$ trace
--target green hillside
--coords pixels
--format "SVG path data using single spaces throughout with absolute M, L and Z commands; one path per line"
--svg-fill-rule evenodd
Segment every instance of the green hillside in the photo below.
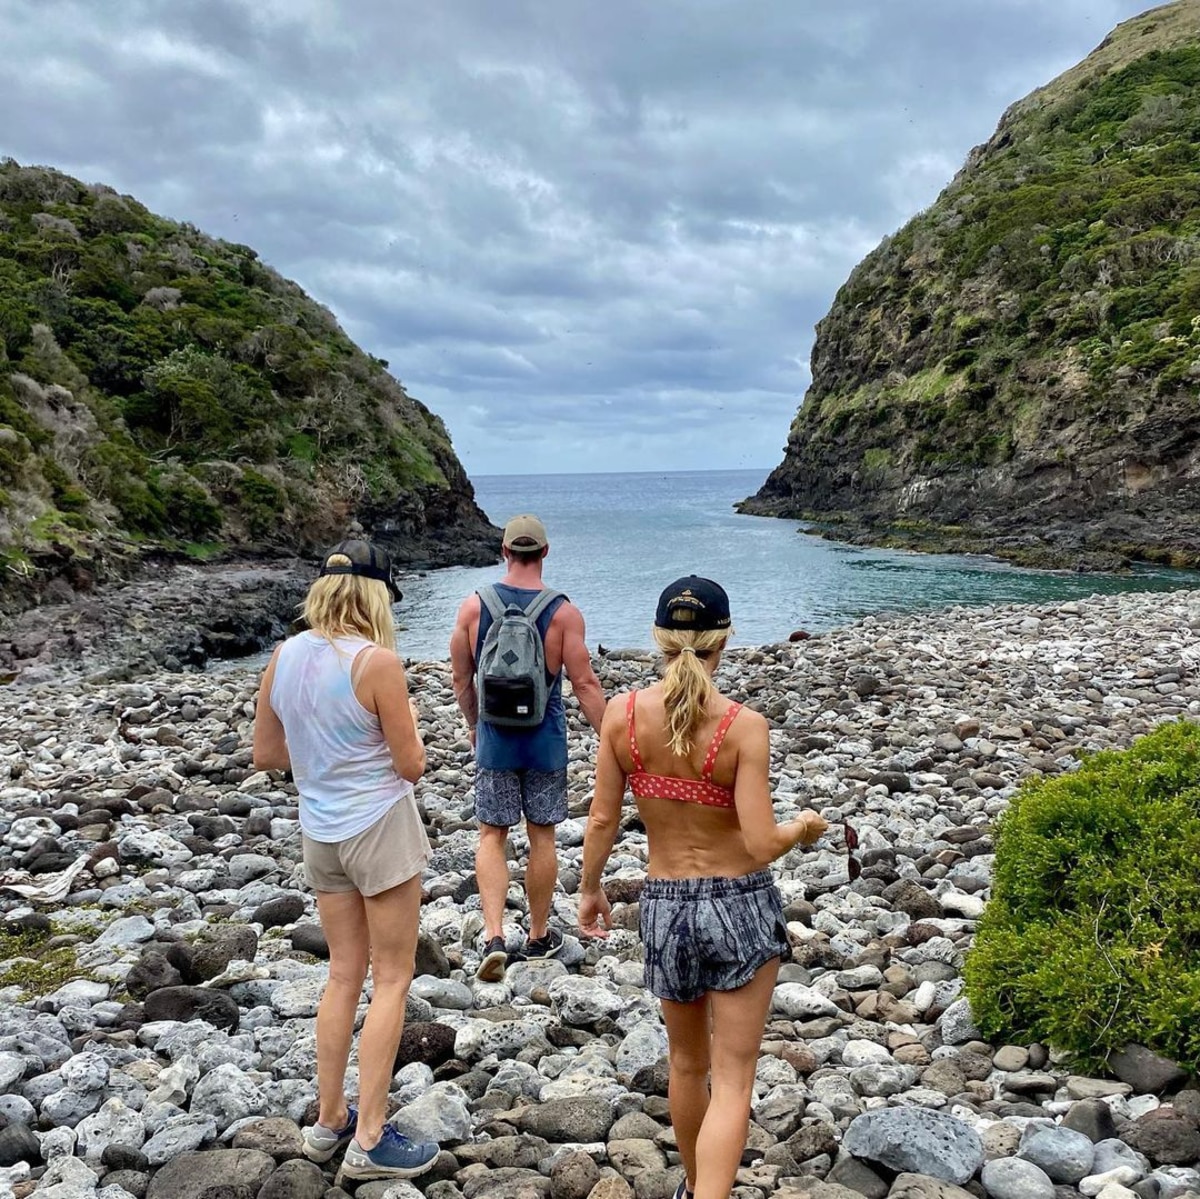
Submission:
M 135 558 L 150 545 L 207 554 L 220 549 L 311 551 L 356 519 L 391 545 L 402 561 L 426 564 L 493 560 L 497 537 L 478 508 L 442 421 L 406 393 L 382 362 L 356 348 L 330 312 L 258 259 L 255 251 L 154 215 L 135 200 L 48 169 L 0 163 L 0 560 L 10 604 L 74 561 L 113 564 Z
M 1183 0 L 1123 24 L 1087 61 L 1008 110 L 991 142 L 977 149 L 936 203 L 883 243 L 854 271 L 816 332 L 812 385 L 790 431 L 785 458 L 747 510 L 815 517 L 868 538 L 943 548 L 991 549 L 1027 561 L 1112 560 L 1113 555 L 1188 563 L 1200 560 L 1200 0 Z

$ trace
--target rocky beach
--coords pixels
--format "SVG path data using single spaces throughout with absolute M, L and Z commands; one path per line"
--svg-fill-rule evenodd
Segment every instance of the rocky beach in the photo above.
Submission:
M 161 638 L 124 628 L 61 665 L 51 652 L 0 691 L 0 957 L 0 1196 L 84 1199 L 449 1199 L 669 1199 L 681 1177 L 666 1109 L 665 1037 L 656 1005 L 642 989 L 637 919 L 647 845 L 631 805 L 606 876 L 617 928 L 603 944 L 571 936 L 595 738 L 571 709 L 571 818 L 559 828 L 560 885 L 554 916 L 568 937 L 559 960 L 514 966 L 500 985 L 474 982 L 481 919 L 474 884 L 471 756 L 444 662 L 410 667 L 430 760 L 419 793 L 435 855 L 425 878 L 417 969 L 393 1086 L 394 1120 L 403 1132 L 442 1143 L 437 1166 L 416 1182 L 337 1186 L 335 1169 L 302 1160 L 299 1127 L 314 1116 L 314 1016 L 326 973 L 326 949 L 302 875 L 295 789 L 283 777 L 254 771 L 249 750 L 257 677 L 237 668 L 215 675 L 164 670 Z M 1084 1076 L 1047 1045 L 985 1043 L 962 994 L 962 963 L 989 895 L 994 825 L 1023 779 L 1072 770 L 1081 751 L 1125 746 L 1166 719 L 1200 716 L 1200 592 L 1112 596 L 1037 607 L 963 608 L 864 621 L 797 644 L 731 650 L 720 668 L 723 687 L 771 720 L 776 810 L 782 820 L 807 805 L 858 828 L 863 872 L 852 884 L 836 840 L 776 862 L 795 958 L 782 969 L 759 1061 L 753 1120 L 735 1195 L 740 1199 L 961 1199 L 1172 1198 L 1200 1194 L 1200 1094 L 1175 1065 L 1135 1048 L 1113 1059 L 1106 1077 Z M 595 662 L 608 694 L 648 683 L 656 667 L 648 653 L 620 651 Z M 519 865 L 510 895 L 510 949 L 521 943 Z

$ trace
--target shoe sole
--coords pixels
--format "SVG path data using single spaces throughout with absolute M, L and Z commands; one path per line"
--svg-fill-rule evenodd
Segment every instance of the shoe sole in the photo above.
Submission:
M 344 1162 L 335 1178 L 335 1186 L 340 1186 L 343 1181 L 361 1182 L 379 1180 L 404 1179 L 416 1177 L 430 1170 L 437 1161 L 437 1156 L 418 1166 L 408 1168 L 396 1167 L 379 1167 L 375 1166 L 357 1167 L 347 1166 Z
M 302 1153 L 306 1159 L 318 1164 L 324 1164 L 331 1160 L 339 1151 L 349 1145 L 352 1135 L 339 1140 L 329 1149 L 315 1147 L 306 1141 L 302 1146 Z
M 503 980 L 507 963 L 507 953 L 503 950 L 488 953 L 483 959 L 476 973 L 477 980 L 485 982 L 498 982 Z

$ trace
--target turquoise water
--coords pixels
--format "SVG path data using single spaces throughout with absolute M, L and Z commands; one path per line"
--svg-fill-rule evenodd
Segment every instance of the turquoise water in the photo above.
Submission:
M 545 581 L 568 594 L 586 615 L 589 646 L 647 647 L 655 601 L 664 585 L 683 574 L 700 573 L 720 581 L 730 595 L 736 633 L 734 644 L 764 644 L 785 640 L 793 630 L 824 631 L 870 613 L 908 611 L 962 604 L 1035 603 L 1130 590 L 1165 590 L 1200 586 L 1200 573 L 1150 569 L 1123 576 L 1028 571 L 978 557 L 927 555 L 847 546 L 800 533 L 798 522 L 736 514 L 731 505 L 757 490 L 767 471 L 744 471 L 481 477 L 474 480 L 479 503 L 497 526 L 517 512 L 536 512 L 547 525 L 550 545 Z M 498 569 L 453 568 L 407 579 L 398 613 L 401 653 L 413 659 L 445 658 L 458 603 L 476 587 L 501 575 Z

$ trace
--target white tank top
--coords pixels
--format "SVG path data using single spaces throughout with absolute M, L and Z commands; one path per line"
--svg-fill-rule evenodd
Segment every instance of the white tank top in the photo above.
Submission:
M 330 640 L 307 631 L 286 640 L 280 651 L 269 701 L 284 727 L 293 774 L 300 798 L 301 830 L 314 841 L 331 843 L 343 841 L 368 829 L 400 800 L 413 795 L 413 784 L 397 774 L 378 717 L 356 699 L 350 677 L 355 657 L 374 643 L 359 637 L 341 637 Z

